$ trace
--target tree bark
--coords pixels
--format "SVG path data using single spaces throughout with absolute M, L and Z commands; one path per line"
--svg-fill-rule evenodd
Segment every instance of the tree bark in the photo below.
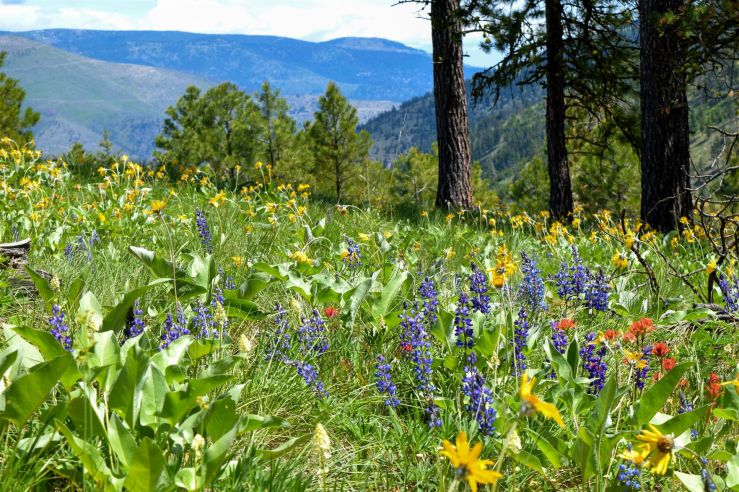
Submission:
M 471 173 L 471 149 L 469 135 L 467 98 L 464 76 L 461 25 L 458 15 L 459 0 L 431 0 L 434 88 L 439 166 L 436 206 L 440 208 L 459 208 L 468 209 L 472 207 Z
M 640 36 L 640 60 L 641 148 L 642 193 L 641 210 L 642 221 L 659 231 L 669 231 L 678 227 L 680 216 L 689 216 L 692 206 L 689 172 L 690 159 L 687 84 L 683 68 L 685 53 L 676 27 L 659 21 L 669 11 L 675 12 L 684 5 L 684 0 L 639 0 Z
M 546 108 L 546 127 L 548 170 L 550 184 L 549 203 L 549 208 L 552 218 L 559 220 L 568 220 L 572 217 L 573 207 L 573 199 L 565 136 L 565 71 L 563 53 L 562 0 L 545 0 L 547 62 L 546 69 L 547 100 Z

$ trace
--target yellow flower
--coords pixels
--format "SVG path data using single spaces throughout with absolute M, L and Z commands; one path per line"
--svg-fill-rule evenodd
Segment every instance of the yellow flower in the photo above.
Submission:
M 290 257 L 292 260 L 302 264 L 311 265 L 313 264 L 313 260 L 309 258 L 307 254 L 304 252 L 299 250 L 292 253 Z
M 256 162 L 254 168 L 257 170 L 261 169 L 263 167 L 263 163 L 261 162 Z
M 423 217 L 427 217 L 428 215 L 428 211 L 424 210 L 420 212 L 420 216 Z
M 460 430 L 456 438 L 456 446 L 451 444 L 447 439 L 442 442 L 443 450 L 440 451 L 440 455 L 446 457 L 451 463 L 457 474 L 467 481 L 472 492 L 477 492 L 478 488 L 478 484 L 493 484 L 503 476 L 499 472 L 487 469 L 487 466 L 494 464 L 491 460 L 479 459 L 483 449 L 483 445 L 479 441 L 471 450 L 466 433 Z
M 244 265 L 245 264 L 245 260 L 244 257 L 238 256 L 232 256 L 231 258 L 233 263 L 236 267 L 240 267 Z
M 297 191 L 302 193 L 310 188 L 310 185 L 308 184 L 299 184 L 297 188 Z
M 614 266 L 618 269 L 626 268 L 628 265 L 628 259 L 624 253 L 615 253 L 612 258 L 612 262 Z
M 447 214 L 445 218 L 447 222 L 451 222 L 454 218 L 454 214 L 450 213 L 448 214 Z
M 552 404 L 541 400 L 533 393 L 533 389 L 536 383 L 536 378 L 529 379 L 527 375 L 523 373 L 519 391 L 519 395 L 522 401 L 520 411 L 522 415 L 530 416 L 538 412 L 546 418 L 554 420 L 562 427 L 564 427 L 564 422 L 557 408 Z
M 648 430 L 642 430 L 640 434 L 635 438 L 643 443 L 637 446 L 637 450 L 632 450 L 626 451 L 621 454 L 622 458 L 633 462 L 637 464 L 645 463 L 645 466 L 649 467 L 651 472 L 655 474 L 664 475 L 667 471 L 674 447 L 674 440 L 672 435 L 663 435 L 654 425 L 650 424 Z
M 151 204 L 151 212 L 157 214 L 155 213 L 160 213 L 166 206 L 166 202 L 162 200 L 153 200 Z
M 715 271 L 717 267 L 716 261 L 713 257 L 707 264 L 705 268 L 705 272 L 709 275 Z
M 226 196 L 225 192 L 221 191 L 221 192 L 217 193 L 213 198 L 209 199 L 209 203 L 215 207 L 217 208 L 218 207 L 226 202 Z
M 359 233 L 358 236 L 359 240 L 363 242 L 366 242 L 370 240 L 370 238 L 369 234 L 363 233 Z

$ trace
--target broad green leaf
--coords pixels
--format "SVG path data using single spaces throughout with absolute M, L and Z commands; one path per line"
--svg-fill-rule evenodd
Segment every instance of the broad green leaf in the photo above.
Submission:
M 175 485 L 188 491 L 191 492 L 201 491 L 203 489 L 202 480 L 193 467 L 187 467 L 179 470 L 175 476 Z
M 92 292 L 88 291 L 82 295 L 79 303 L 79 307 L 74 320 L 82 327 L 94 327 L 94 331 L 98 331 L 102 328 L 103 318 L 102 308 L 96 296 Z
M 369 277 L 364 277 L 351 292 L 349 303 L 349 311 L 352 319 L 354 319 L 359 311 L 360 308 L 371 288 L 373 283 L 373 278 Z
M 677 471 L 674 471 L 675 475 L 685 487 L 688 491 L 693 492 L 704 492 L 704 485 L 701 476 L 699 475 L 690 474 Z
M 2 395 L 5 401 L 5 411 L 0 417 L 14 422 L 20 428 L 44 401 L 62 376 L 70 366 L 70 358 L 61 356 L 42 363 L 31 368 L 28 373 L 14 380 L 5 390 Z
M 562 466 L 562 459 L 566 458 L 560 450 L 548 440 L 548 436 L 540 435 L 533 431 L 529 430 L 529 434 L 531 434 L 536 445 L 555 470 Z
M 687 369 L 691 367 L 692 362 L 687 362 L 677 366 L 667 373 L 656 383 L 642 394 L 638 404 L 638 410 L 636 413 L 636 425 L 639 427 L 646 425 L 658 411 L 662 408 Z
M 238 433 L 241 434 L 246 432 L 250 432 L 254 430 L 280 427 L 278 428 L 290 427 L 289 421 L 278 417 L 270 416 L 246 415 L 240 419 Z
M 272 277 L 262 272 L 258 272 L 251 275 L 242 283 L 237 292 L 238 298 L 246 300 L 252 299 L 260 292 L 270 285 L 272 281 Z
M 266 313 L 262 312 L 258 306 L 252 301 L 244 299 L 232 298 L 225 297 L 224 300 L 224 307 L 226 308 L 228 316 L 231 317 L 247 320 L 256 320 L 266 318 Z
M 113 384 L 109 397 L 109 407 L 118 411 L 127 424 L 129 428 L 134 428 L 137 422 L 141 406 L 142 395 L 139 386 L 139 384 L 147 370 L 149 366 L 146 355 L 138 347 L 134 346 L 128 352 L 123 366 L 119 372 L 118 376 Z
M 212 484 L 218 477 L 222 470 L 222 466 L 226 459 L 232 443 L 236 435 L 236 428 L 234 427 L 228 432 L 209 446 L 206 451 L 204 459 L 206 471 L 205 476 L 205 483 L 206 487 Z
M 155 365 L 149 365 L 141 380 L 139 385 L 136 389 L 137 395 L 141 400 L 141 404 L 139 418 L 141 425 L 150 427 L 156 429 L 158 422 L 158 416 L 164 404 L 165 396 L 169 389 L 164 375 Z
M 655 426 L 664 434 L 673 434 L 674 436 L 678 436 L 689 429 L 703 418 L 705 418 L 708 407 L 701 407 L 685 413 L 675 416 L 663 423 Z
M 605 432 L 608 419 L 616 398 L 617 390 L 615 377 L 612 375 L 606 382 L 598 396 L 589 418 L 589 427 L 595 435 L 599 435 Z
M 408 272 L 402 269 L 396 267 L 391 276 L 388 282 L 384 287 L 379 298 L 373 303 L 371 311 L 372 316 L 376 320 L 384 319 L 387 314 L 392 302 L 394 301 L 404 284 L 408 278 Z
M 513 455 L 514 459 L 520 463 L 526 466 L 532 470 L 542 475 L 546 475 L 546 471 L 538 457 L 525 451 L 520 451 Z
M 102 485 L 104 490 L 113 490 L 114 476 L 101 455 L 96 446 L 76 436 L 60 420 L 56 420 L 56 426 L 59 431 L 65 438 L 72 451 L 82 464 L 86 474 L 93 478 L 98 485 Z
M 159 489 L 157 486 L 161 478 L 166 462 L 165 458 L 155 442 L 148 437 L 144 437 L 141 442 L 131 463 L 124 484 L 127 491 L 134 492 L 152 492 Z
M 54 299 L 55 295 L 53 288 L 51 286 L 49 281 L 27 265 L 23 267 L 31 279 L 36 289 L 41 297 L 48 306 Z
M 113 451 L 118 459 L 126 469 L 133 462 L 137 448 L 135 440 L 123 422 L 114 411 L 110 416 L 108 428 L 108 440 Z
M 92 406 L 87 396 L 81 395 L 70 400 L 67 407 L 68 415 L 78 433 L 83 434 L 88 438 L 94 437 L 105 438 L 106 436 L 104 425 L 97 412 Z
M 102 325 L 102 331 L 112 330 L 118 333 L 125 325 L 129 310 L 132 308 L 136 300 L 141 298 L 147 292 L 155 287 L 170 283 L 171 279 L 162 278 L 154 280 L 148 284 L 130 291 L 126 293 L 121 301 L 104 317 Z
M 61 378 L 61 383 L 69 390 L 81 376 L 71 354 L 64 349 L 64 348 L 53 335 L 47 331 L 37 330 L 27 327 L 15 327 L 11 329 L 22 338 L 35 346 L 41 354 L 44 360 L 48 361 L 58 357 L 63 357 L 68 359 L 69 364 L 67 369 Z M 4 369 L 1 373 L 0 374 L 4 373 Z

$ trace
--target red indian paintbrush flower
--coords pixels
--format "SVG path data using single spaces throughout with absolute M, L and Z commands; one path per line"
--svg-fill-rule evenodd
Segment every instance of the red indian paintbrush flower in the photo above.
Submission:
M 664 358 L 661 363 L 662 367 L 665 372 L 668 372 L 674 368 L 676 364 L 676 362 L 674 358 Z
M 651 353 L 660 358 L 664 357 L 668 354 L 670 350 L 666 343 L 662 342 L 659 342 L 655 344 L 654 345 Z
M 329 306 L 324 309 L 324 313 L 326 317 L 330 319 L 333 318 L 338 315 L 339 311 L 338 309 L 332 306 Z

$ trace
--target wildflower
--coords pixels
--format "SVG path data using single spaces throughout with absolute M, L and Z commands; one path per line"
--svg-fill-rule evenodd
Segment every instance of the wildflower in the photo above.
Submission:
M 537 267 L 536 260 L 528 257 L 525 253 L 521 252 L 522 260 L 521 271 L 523 275 L 523 281 L 519 288 L 518 297 L 523 299 L 531 312 L 535 312 L 539 310 L 546 311 L 547 305 L 544 299 L 545 295 L 545 289 L 543 280 L 541 274 L 541 270 Z
M 470 303 L 466 293 L 463 290 L 459 295 L 456 310 L 455 308 L 454 331 L 456 338 L 456 343 L 458 347 L 465 349 L 472 348 L 474 345 L 474 336 L 472 322 L 470 315 Z
M 313 310 L 312 315 L 304 320 L 302 325 L 298 328 L 298 335 L 300 346 L 300 350 L 303 355 L 310 353 L 314 353 L 320 355 L 326 352 L 329 348 L 329 344 L 324 321 L 321 318 L 317 310 Z
M 551 336 L 552 344 L 559 354 L 564 354 L 568 344 L 568 340 L 566 330 L 570 326 L 563 325 L 562 321 L 572 321 L 570 320 L 563 320 L 559 322 L 552 322 L 551 324 L 553 332 Z M 572 325 L 574 327 L 574 321 Z
M 586 285 L 590 277 L 590 273 L 583 263 L 576 248 L 572 247 L 573 257 L 573 263 L 571 266 L 566 262 L 562 263 L 559 271 L 554 277 L 557 284 L 557 292 L 560 298 L 566 300 L 570 300 L 578 297 L 585 292 Z
M 181 305 L 177 304 L 176 311 L 176 322 L 173 318 L 171 313 L 168 314 L 163 325 L 163 332 L 160 338 L 161 338 L 162 342 L 159 349 L 165 349 L 174 341 L 185 335 L 189 335 L 190 333 Z
M 370 240 L 370 236 L 368 234 L 364 233 L 359 233 L 358 236 L 359 240 L 363 242 L 367 242 Z
M 521 401 L 520 414 L 524 416 L 531 416 L 538 412 L 542 414 L 545 418 L 551 419 L 558 423 L 561 427 L 564 427 L 564 422 L 558 410 L 553 404 L 541 400 L 532 392 L 536 383 L 536 378 L 529 379 L 525 372 L 521 377 L 521 382 L 519 390 L 519 394 Z
M 480 313 L 486 314 L 489 313 L 489 308 L 490 298 L 487 294 L 487 285 L 484 273 L 473 263 L 471 265 L 472 272 L 469 277 L 470 287 L 470 291 L 475 294 L 470 300 L 470 305 L 472 309 Z
M 720 377 L 715 373 L 711 372 L 708 381 L 708 392 L 710 400 L 717 400 L 720 395 L 721 391 Z
M 705 271 L 707 275 L 709 275 L 715 272 L 717 267 L 716 259 L 712 258 L 711 258 L 709 262 L 706 264 Z
M 65 314 L 64 314 L 59 305 L 54 304 L 52 307 L 52 316 L 48 322 L 51 327 L 50 332 L 59 343 L 68 351 L 72 352 L 72 340 L 69 335 L 69 327 L 64 321 Z
M 375 369 L 376 387 L 380 393 L 385 393 L 389 396 L 385 401 L 385 405 L 392 407 L 397 407 L 400 403 L 396 396 L 396 387 L 392 381 L 390 370 L 390 365 L 382 355 L 378 355 Z
M 245 265 L 245 261 L 244 257 L 240 256 L 233 256 L 231 257 L 233 264 L 237 267 L 241 267 Z
M 210 229 L 204 214 L 200 208 L 196 208 L 196 225 L 198 232 L 203 248 L 207 254 L 212 253 L 212 241 Z
M 724 302 L 726 312 L 731 313 L 735 312 L 739 310 L 739 278 L 735 277 L 730 279 L 723 274 L 719 276 L 718 283 Z
M 153 200 L 151 204 L 151 212 L 152 214 L 156 214 L 161 213 L 166 206 L 166 202 L 165 202 L 161 200 Z
M 604 360 L 606 353 L 606 347 L 602 346 L 596 350 L 596 345 L 593 343 L 596 337 L 595 333 L 589 332 L 585 337 L 586 344 L 580 349 L 579 354 L 585 368 L 591 380 L 590 385 L 590 392 L 594 394 L 598 394 L 605 384 L 606 374 L 608 367 Z
M 294 366 L 299 376 L 305 381 L 306 385 L 314 391 L 315 395 L 319 400 L 329 395 L 325 389 L 322 382 L 318 378 L 317 372 L 311 364 L 303 361 L 291 361 L 290 364 Z
M 591 276 L 587 285 L 585 292 L 585 302 L 586 306 L 602 312 L 607 311 L 610 286 L 602 270 L 597 275 Z
M 132 310 L 126 323 L 126 326 L 124 330 L 124 340 L 133 338 L 143 333 L 144 327 L 144 323 L 141 317 L 143 313 L 139 306 L 139 300 L 137 299 L 134 303 Z
M 644 388 L 644 387 L 649 370 L 649 365 L 652 348 L 651 346 L 645 346 L 642 350 L 641 359 L 637 363 L 636 367 L 637 369 L 634 373 L 635 382 L 635 386 L 640 390 Z
M 661 362 L 661 366 L 664 371 L 668 372 L 674 368 L 676 364 L 676 362 L 674 358 L 663 358 Z
M 327 463 L 331 457 L 331 441 L 324 427 L 321 423 L 318 423 L 315 428 L 311 440 L 312 450 L 319 464 L 318 475 L 324 476 L 328 471 L 328 467 Z
M 290 332 L 290 325 L 287 319 L 287 312 L 279 303 L 275 305 L 276 313 L 274 323 L 276 328 L 270 339 L 265 355 L 265 360 L 271 360 L 275 358 L 281 359 L 284 361 L 288 360 L 287 352 L 291 347 L 292 338 Z
M 466 433 L 461 431 L 457 435 L 455 445 L 453 445 L 447 440 L 443 440 L 443 450 L 439 453 L 448 459 L 451 463 L 457 477 L 467 481 L 472 492 L 477 492 L 479 484 L 494 484 L 503 476 L 498 472 L 486 468 L 494 463 L 490 460 L 479 459 L 483 449 L 483 445 L 479 441 L 471 450 Z
M 522 306 L 519 311 L 517 320 L 514 323 L 515 327 L 514 332 L 514 358 L 513 362 L 515 373 L 520 374 L 527 366 L 524 351 L 527 346 L 527 342 L 529 326 L 527 319 L 527 313 Z
M 418 292 L 422 299 L 422 314 L 423 322 L 428 332 L 437 321 L 437 313 L 438 301 L 434 281 L 427 276 L 426 276 L 418 288 Z
M 612 258 L 612 263 L 615 267 L 617 269 L 622 269 L 627 267 L 628 265 L 628 259 L 624 253 L 615 253 Z
M 669 348 L 666 343 L 662 342 L 659 342 L 653 345 L 652 354 L 660 358 L 662 358 L 666 356 L 669 352 Z
M 345 265 L 347 265 L 351 269 L 355 269 L 362 265 L 360 249 L 359 244 L 351 239 L 347 240 L 347 248 L 342 254 L 342 259 Z
M 300 264 L 311 265 L 313 264 L 313 260 L 304 252 L 301 250 L 299 250 L 294 252 L 290 255 L 290 259 Z
M 637 338 L 643 337 L 647 333 L 654 331 L 655 327 L 653 321 L 649 318 L 643 318 L 631 324 L 629 328 L 629 333 L 630 333 Z
M 620 332 L 617 331 L 612 329 L 609 329 L 604 332 L 603 336 L 605 340 L 610 341 L 616 340 L 620 335 Z
M 324 310 L 324 314 L 327 318 L 331 319 L 338 315 L 339 314 L 339 310 L 335 307 L 331 306 L 327 306 Z
M 482 433 L 486 435 L 492 435 L 495 430 L 496 411 L 493 407 L 493 402 L 492 391 L 485 384 L 484 379 L 477 369 L 476 364 L 477 360 L 474 351 L 467 358 L 467 364 L 464 368 L 463 386 L 462 391 L 469 398 L 465 408 L 476 420 Z
M 636 464 L 645 463 L 652 473 L 662 475 L 666 473 L 675 445 L 672 435 L 663 435 L 654 425 L 650 424 L 648 430 L 643 430 L 635 438 L 643 442 L 636 447 L 640 450 L 630 450 L 622 453 L 621 457 Z
M 640 475 L 640 470 L 636 466 L 632 465 L 621 464 L 619 468 L 619 472 L 617 476 L 617 481 L 624 486 L 626 490 L 640 490 L 640 485 L 638 479 Z

